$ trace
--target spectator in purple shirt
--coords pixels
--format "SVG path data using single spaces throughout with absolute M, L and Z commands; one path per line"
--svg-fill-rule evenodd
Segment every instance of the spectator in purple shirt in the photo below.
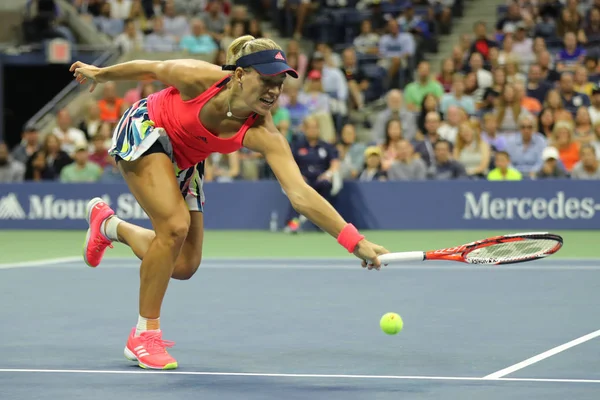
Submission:
M 573 71 L 576 66 L 582 64 L 586 54 L 586 50 L 582 47 L 578 46 L 576 35 L 572 32 L 566 32 L 564 38 L 564 47 L 556 56 L 557 71 L 561 72 L 568 71 Z

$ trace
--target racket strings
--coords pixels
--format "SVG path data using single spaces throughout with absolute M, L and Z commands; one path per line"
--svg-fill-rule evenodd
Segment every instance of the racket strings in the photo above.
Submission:
M 504 262 L 542 256 L 547 254 L 557 246 L 557 241 L 550 239 L 538 239 L 534 240 L 527 240 L 507 242 L 500 243 L 493 245 L 476 249 L 466 255 L 467 262 L 489 262 L 490 259 L 499 262 Z

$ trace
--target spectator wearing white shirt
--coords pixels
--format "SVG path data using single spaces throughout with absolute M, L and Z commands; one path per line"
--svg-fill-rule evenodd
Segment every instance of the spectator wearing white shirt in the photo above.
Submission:
M 476 52 L 471 55 L 469 62 L 470 71 L 476 74 L 477 82 L 477 89 L 473 96 L 475 101 L 478 102 L 482 100 L 483 94 L 487 88 L 493 86 L 493 78 L 492 73 L 488 71 L 483 68 L 483 58 L 481 54 Z
M 600 122 L 600 87 L 595 86 L 592 90 L 592 94 L 590 100 L 591 104 L 588 109 L 592 124 L 593 125 Z
M 188 22 L 185 16 L 176 14 L 175 6 L 172 1 L 166 1 L 164 8 L 164 29 L 166 33 L 175 37 L 178 43 L 183 36 L 187 35 L 190 31 L 190 27 Z
M 379 52 L 379 42 L 380 38 L 378 34 L 373 32 L 372 25 L 370 20 L 366 19 L 367 20 L 363 20 L 360 26 L 360 34 L 354 39 L 353 44 L 356 49 L 356 51 L 360 53 L 377 55 Z
M 131 9 L 132 5 L 132 0 L 108 0 L 111 6 L 111 18 L 124 20 L 130 16 Z
M 56 118 L 57 126 L 52 131 L 52 132 L 60 142 L 60 149 L 64 151 L 69 155 L 73 154 L 75 148 L 75 144 L 78 143 L 87 142 L 85 134 L 83 131 L 72 126 L 72 120 L 68 110 L 62 109 L 57 114 Z
M 136 25 L 132 19 L 126 19 L 125 21 L 124 32 L 119 35 L 115 40 L 115 45 L 121 49 L 123 53 L 127 53 L 133 51 L 138 51 L 143 49 L 144 43 L 144 36 L 141 32 L 136 29 Z
M 533 39 L 527 36 L 527 28 L 525 22 L 522 21 L 517 24 L 517 29 L 514 35 L 512 47 L 512 52 L 518 59 L 521 65 L 528 65 L 535 62 L 535 55 L 533 51 Z
M 314 70 L 320 71 L 322 74 L 323 89 L 329 96 L 340 101 L 341 102 L 346 103 L 349 96 L 349 92 L 347 82 L 342 72 L 339 68 L 334 68 L 326 65 L 324 55 L 318 51 L 313 54 L 313 60 L 312 65 Z
M 404 32 L 400 32 L 398 22 L 394 19 L 388 20 L 388 33 L 382 36 L 379 43 L 379 54 L 382 59 L 378 63 L 388 71 L 388 79 L 391 87 L 397 87 L 401 82 L 395 79 L 398 75 L 402 76 L 403 70 L 409 66 L 409 59 L 415 54 L 416 46 L 412 35 Z
M 145 37 L 144 46 L 145 51 L 152 52 L 171 52 L 177 50 L 177 42 L 175 37 L 166 33 L 164 29 L 164 20 L 162 16 L 156 16 L 153 21 L 153 32 Z

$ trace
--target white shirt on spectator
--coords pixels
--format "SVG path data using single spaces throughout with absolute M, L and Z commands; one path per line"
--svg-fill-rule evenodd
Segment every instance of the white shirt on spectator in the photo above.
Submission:
M 340 69 L 324 66 L 322 72 L 322 82 L 323 90 L 328 94 L 338 100 L 346 101 L 348 98 L 348 88 L 347 81 L 344 76 Z
M 589 106 L 588 110 L 590 117 L 592 125 L 594 125 L 599 122 L 600 122 L 600 109 L 595 108 L 593 105 L 591 106 Z
M 405 55 L 412 56 L 415 52 L 415 44 L 413 36 L 408 33 L 402 32 L 395 36 L 388 34 L 382 36 L 379 43 L 379 49 L 381 57 L 387 58 L 400 57 Z
M 142 33 L 136 31 L 136 38 L 131 38 L 125 33 L 120 34 L 115 40 L 115 45 L 119 47 L 125 53 L 136 50 L 140 50 L 143 49 L 144 41 L 144 37 Z
M 61 150 L 65 151 L 69 155 L 73 154 L 76 144 L 81 143 L 88 143 L 84 132 L 79 129 L 72 127 L 68 128 L 66 132 L 61 130 L 58 126 L 51 131 L 61 142 Z
M 445 122 L 443 122 L 440 126 L 437 131 L 439 136 L 443 139 L 447 140 L 453 144 L 455 143 L 458 132 L 458 127 L 456 126 L 452 126 Z
M 110 3 L 110 12 L 111 18 L 120 19 L 124 20 L 129 17 L 132 5 L 132 0 L 108 0 L 108 3 Z
M 362 53 L 367 53 L 368 50 L 372 48 L 378 48 L 379 40 L 380 40 L 379 36 L 375 33 L 370 33 L 365 35 L 361 34 L 354 39 L 353 44 L 355 47 L 357 52 Z
M 536 57 L 533 51 L 533 40 L 530 38 L 525 38 L 522 42 L 514 41 L 512 48 L 512 53 L 517 56 L 521 64 L 524 68 L 524 64 L 530 64 L 534 62 Z

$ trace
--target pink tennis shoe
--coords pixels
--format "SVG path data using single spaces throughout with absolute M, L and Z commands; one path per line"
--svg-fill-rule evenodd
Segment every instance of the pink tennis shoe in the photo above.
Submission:
M 129 336 L 124 352 L 125 357 L 132 361 L 137 361 L 139 366 L 146 369 L 154 369 L 165 370 L 176 369 L 178 365 L 177 361 L 168 353 L 166 349 L 174 346 L 175 342 L 167 341 L 162 339 L 162 331 L 150 331 L 142 332 L 139 336 L 135 336 L 136 328 L 133 328 Z
M 94 198 L 87 204 L 87 213 L 86 218 L 89 225 L 85 240 L 83 251 L 83 256 L 87 265 L 91 267 L 97 267 L 100 263 L 107 247 L 113 248 L 112 242 L 101 232 L 101 227 L 103 222 L 116 213 L 100 198 Z

